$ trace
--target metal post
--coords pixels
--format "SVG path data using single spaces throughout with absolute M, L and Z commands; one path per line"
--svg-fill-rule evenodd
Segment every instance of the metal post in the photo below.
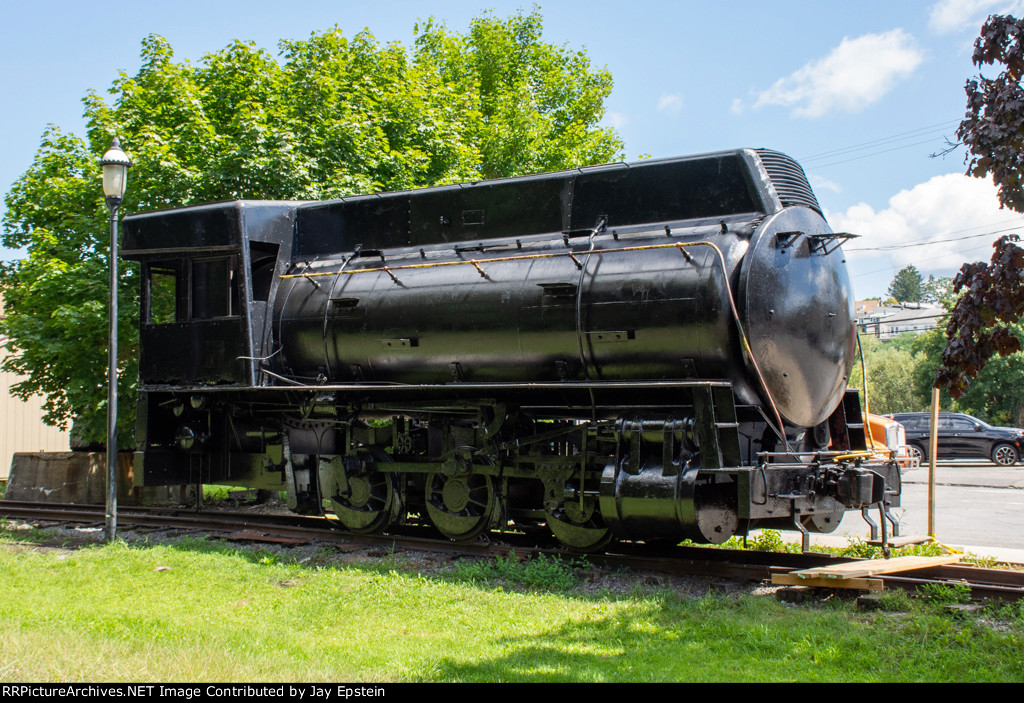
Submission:
M 117 372 L 118 352 L 117 348 L 118 324 L 118 280 L 117 211 L 122 202 L 127 180 L 127 173 L 131 163 L 121 148 L 118 137 L 114 137 L 109 148 L 100 161 L 105 201 L 110 211 L 110 257 L 108 353 L 108 389 L 106 462 L 107 467 L 106 524 L 106 536 L 109 543 L 116 539 L 117 488 Z
M 107 479 L 105 529 L 107 542 L 112 542 L 116 539 L 117 505 L 117 391 L 118 374 L 117 370 L 118 352 L 117 345 L 118 323 L 118 305 L 117 222 L 116 215 L 121 199 L 108 196 L 107 201 L 110 212 L 110 259 L 109 263 L 110 275 L 108 344 L 108 373 L 107 442 L 106 447 Z
M 935 523 L 934 519 L 935 507 L 935 484 L 937 445 L 938 419 L 940 400 L 940 389 L 933 386 L 932 393 L 929 445 L 928 453 L 929 465 L 928 494 L 928 535 L 934 539 L 935 535 Z

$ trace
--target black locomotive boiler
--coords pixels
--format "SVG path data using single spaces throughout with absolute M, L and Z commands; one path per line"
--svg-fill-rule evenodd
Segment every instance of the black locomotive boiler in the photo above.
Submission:
M 612 539 L 715 542 L 762 527 L 818 532 L 834 531 L 846 511 L 879 508 L 885 520 L 900 497 L 899 467 L 867 452 L 857 393 L 846 390 L 855 348 L 853 297 L 841 245 L 849 235 L 832 232 L 798 163 L 770 150 L 738 150 L 319 202 L 237 201 L 134 215 L 125 219 L 124 257 L 142 262 L 141 352 L 135 483 L 139 486 L 216 483 L 285 491 L 292 510 L 332 515 L 348 531 L 374 532 L 409 523 L 430 524 L 452 540 L 472 539 L 489 530 L 548 530 L 562 542 L 579 550 L 600 549 Z

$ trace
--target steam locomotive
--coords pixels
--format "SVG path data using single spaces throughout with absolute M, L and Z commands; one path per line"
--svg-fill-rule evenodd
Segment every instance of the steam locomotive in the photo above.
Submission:
M 888 508 L 899 504 L 900 480 L 898 465 L 868 450 L 858 396 L 847 388 L 856 345 L 852 292 L 841 244 L 853 235 L 832 232 L 799 164 L 777 151 L 746 149 L 317 202 L 236 201 L 133 215 L 124 220 L 123 257 L 141 262 L 140 387 L 134 477 L 137 486 L 215 483 L 285 491 L 290 508 L 302 514 L 326 514 L 352 532 L 381 532 L 403 524 L 429 524 L 453 540 L 471 540 L 490 530 L 545 530 L 574 550 L 600 550 L 613 539 L 721 542 L 755 528 L 795 529 L 804 534 L 834 531 L 846 511 L 876 509 L 895 526 Z

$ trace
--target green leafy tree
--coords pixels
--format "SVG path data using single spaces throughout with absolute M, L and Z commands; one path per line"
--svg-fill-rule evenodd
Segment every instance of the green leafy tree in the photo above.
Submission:
M 922 284 L 922 277 L 919 271 L 913 265 L 909 265 L 897 272 L 888 290 L 888 294 L 900 302 L 918 302 L 922 300 L 923 291 Z
M 994 424 L 1024 426 L 1024 353 L 1018 352 L 1013 354 L 995 356 L 980 370 L 959 396 L 954 399 L 949 393 L 943 392 L 940 396 L 940 409 L 964 412 Z M 916 396 L 922 400 L 918 410 L 928 410 L 930 406 L 930 394 L 938 373 L 943 365 L 943 358 L 947 343 L 946 335 L 943 329 L 933 329 L 914 337 L 908 348 L 914 359 L 914 364 L 905 371 L 912 384 Z M 1020 323 L 1010 326 L 1009 330 L 1017 339 L 1024 340 L 1024 327 Z
M 953 277 L 939 277 L 937 278 L 933 275 L 929 275 L 927 280 L 922 285 L 922 302 L 940 305 L 950 310 L 954 304 L 956 297 L 953 291 Z
M 915 365 L 907 371 L 908 376 L 917 392 L 922 399 L 922 405 L 918 410 L 923 411 L 930 410 L 932 390 L 934 386 L 937 373 L 942 366 L 942 358 L 946 344 L 944 329 L 936 328 L 924 332 L 916 336 L 909 349 L 915 356 Z M 953 400 L 948 393 L 940 393 L 940 409 L 945 410 L 954 410 Z
M 866 403 L 871 413 L 880 414 L 923 410 L 927 403 L 927 394 L 923 394 L 913 379 L 913 370 L 920 361 L 913 348 L 913 334 L 908 333 L 894 340 L 881 342 L 872 335 L 861 334 L 861 343 L 868 380 L 866 399 L 863 392 L 864 387 L 862 370 L 860 364 L 855 364 L 850 383 L 852 387 L 861 389 L 862 404 Z
M 586 52 L 541 43 L 541 17 L 536 12 L 527 17 L 519 16 L 504 22 L 490 18 L 474 21 L 467 35 L 454 34 L 430 21 L 418 28 L 416 60 L 438 72 L 443 83 L 468 102 L 477 116 L 473 141 L 481 152 L 480 175 L 487 178 L 565 168 L 567 154 L 577 163 L 596 163 L 621 150 L 621 143 L 610 130 L 592 128 L 604 113 L 603 103 L 612 82 L 607 71 L 591 71 Z
M 116 134 L 134 161 L 121 214 L 228 199 L 319 199 L 561 169 L 621 159 L 622 143 L 613 131 L 599 125 L 612 84 L 608 71 L 592 68 L 585 52 L 542 42 L 542 18 L 536 11 L 500 19 L 488 13 L 474 19 L 464 35 L 432 21 L 417 26 L 414 46 L 381 45 L 367 30 L 348 38 L 337 28 L 279 45 L 279 59 L 250 44 L 235 42 L 195 63 L 176 61 L 170 44 L 156 35 L 142 41 L 141 67 L 133 77 L 123 73 L 112 85 L 110 102 L 93 92 L 84 99 L 88 135 L 83 139 L 49 127 L 33 163 L 9 192 L 3 227 L 4 246 L 27 249 L 27 256 L 0 269 L 6 312 L 0 331 L 10 337 L 3 367 L 27 377 L 12 390 L 20 396 L 46 395 L 45 421 L 62 427 L 74 421 L 76 434 L 88 442 L 104 440 L 108 214 L 102 199 L 98 160 Z M 137 378 L 138 272 L 126 265 L 119 286 L 120 372 L 119 447 L 132 447 L 133 390 Z
M 984 368 L 956 401 L 957 409 L 996 425 L 1024 427 L 1024 351 L 1006 355 L 998 355 L 990 359 Z M 1014 334 L 1024 340 L 1024 335 L 1019 325 L 1015 325 Z
M 933 329 L 920 334 L 906 333 L 882 343 L 871 335 L 861 335 L 861 342 L 869 378 L 868 397 L 871 412 L 882 414 L 897 412 L 926 411 L 930 409 L 931 395 L 937 372 L 941 368 L 946 339 L 943 329 Z M 964 412 L 994 424 L 1024 426 L 1024 353 L 993 357 L 956 400 L 946 393 L 940 395 L 940 409 Z M 863 389 L 861 370 L 857 363 L 851 377 L 851 386 Z M 1024 342 L 1024 326 L 1018 324 L 1011 327 L 1011 332 Z

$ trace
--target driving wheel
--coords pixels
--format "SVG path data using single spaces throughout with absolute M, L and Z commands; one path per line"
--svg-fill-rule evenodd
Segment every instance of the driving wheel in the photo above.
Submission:
M 475 538 L 498 523 L 501 511 L 496 482 L 493 477 L 476 474 L 461 476 L 448 476 L 442 473 L 430 473 L 427 478 L 425 489 L 425 501 L 428 515 L 436 528 L 450 540 L 467 541 Z
M 590 552 L 601 550 L 611 542 L 613 537 L 610 531 L 604 524 L 597 510 L 597 500 L 589 496 L 583 496 L 582 501 L 578 498 L 570 498 L 554 509 L 546 509 L 548 526 L 553 535 L 564 545 L 575 551 Z
M 400 474 L 378 470 L 380 465 L 391 460 L 386 455 L 373 458 L 361 455 L 357 458 L 353 457 L 340 458 L 332 462 L 328 483 L 334 488 L 329 492 L 331 507 L 344 529 L 361 534 L 380 532 L 385 530 L 397 521 L 402 512 L 403 503 L 400 487 Z

